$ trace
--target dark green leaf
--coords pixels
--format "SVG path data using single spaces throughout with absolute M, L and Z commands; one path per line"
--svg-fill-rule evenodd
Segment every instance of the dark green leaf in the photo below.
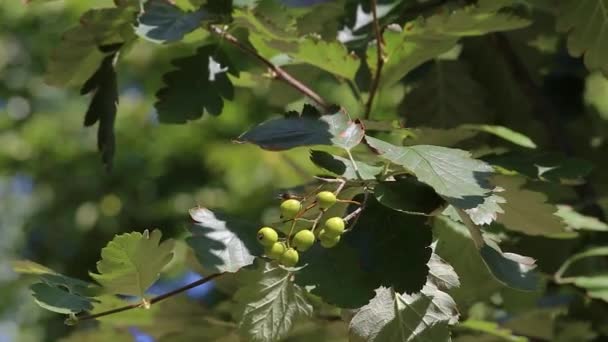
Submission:
M 114 64 L 118 56 L 117 50 L 121 48 L 121 44 L 106 47 L 114 51 L 103 59 L 99 67 L 95 72 L 84 84 L 81 89 L 81 94 L 94 93 L 85 116 L 84 123 L 85 126 L 91 126 L 99 122 L 97 142 L 99 150 L 101 154 L 103 163 L 110 169 L 112 166 L 112 161 L 115 151 L 115 143 L 114 126 L 119 98 L 118 89 Z
M 255 270 L 242 269 L 238 274 L 238 280 L 242 284 L 234 298 L 239 304 L 240 310 L 239 314 L 240 318 L 239 329 L 247 341 L 258 342 L 271 342 L 283 339 L 291 330 L 296 320 L 311 315 L 313 309 L 306 297 L 306 291 L 293 282 L 292 273 L 280 267 L 275 263 L 269 263 L 258 259 Z
M 236 75 L 236 71 L 224 53 L 215 45 L 205 45 L 197 49 L 195 55 L 175 59 L 172 63 L 177 69 L 162 75 L 165 86 L 156 93 L 157 101 L 155 105 L 161 122 L 170 123 L 182 123 L 200 118 L 205 111 L 213 115 L 218 115 L 222 112 L 224 99 L 232 99 L 234 91 L 232 83 L 227 76 L 226 71 Z
M 532 270 L 536 267 L 534 259 L 513 253 L 502 252 L 496 244 L 486 239 L 485 243 L 480 249 L 480 253 L 486 264 L 496 279 L 508 286 L 517 289 L 525 291 L 533 291 L 538 288 L 539 280 L 538 274 Z
M 269 120 L 255 127 L 241 135 L 238 139 L 239 142 L 247 142 L 255 144 L 264 149 L 271 150 L 284 150 L 302 146 L 321 145 L 331 145 L 340 147 L 349 150 L 358 145 L 364 135 L 364 131 L 362 125 L 357 121 L 351 120 L 346 113 L 340 111 L 334 114 L 321 116 L 320 118 L 312 118 L 307 116 L 295 117 L 291 117 Z
M 35 283 L 30 288 L 37 304 L 43 308 L 51 311 L 64 314 L 77 313 L 89 310 L 93 308 L 92 304 L 93 299 L 71 292 L 65 287 L 51 285 L 47 283 Z
M 492 115 L 485 102 L 485 93 L 481 86 L 472 78 L 466 65 L 460 61 L 437 61 L 424 77 L 420 85 L 406 95 L 400 108 L 400 113 L 403 113 L 408 127 L 425 126 L 436 128 L 452 128 L 464 123 L 483 123 L 492 121 Z
M 419 215 L 429 215 L 439 208 L 446 202 L 429 186 L 419 182 L 414 177 L 407 177 L 398 180 L 389 182 L 385 181 L 377 184 L 374 189 L 374 194 L 377 200 L 382 204 L 388 207 L 405 213 Z
M 231 219 L 223 215 L 204 208 L 195 208 L 190 210 L 190 215 L 195 225 L 191 230 L 192 236 L 187 239 L 187 243 L 194 251 L 200 263 L 206 272 L 236 272 L 241 268 L 254 262 L 255 255 L 262 255 L 263 251 L 256 238 L 257 225 Z
M 564 0 L 559 2 L 559 9 L 557 19 L 557 30 L 568 34 L 568 50 L 571 55 L 577 57 L 584 56 L 584 62 L 588 69 L 593 70 L 601 70 L 604 75 L 608 75 L 608 29 L 608 5 L 605 0 Z
M 202 21 L 211 17 L 211 15 L 201 8 L 193 12 L 187 12 L 182 10 L 177 6 L 166 0 L 148 0 L 144 5 L 141 13 L 138 18 L 138 25 L 135 31 L 138 35 L 142 37 L 157 43 L 167 43 L 181 40 L 185 35 L 200 27 Z
M 595 247 L 574 255 L 565 262 L 556 273 L 555 276 L 556 281 L 561 284 L 569 284 L 571 283 L 586 290 L 589 297 L 600 299 L 608 303 L 608 277 L 606 269 L 598 270 L 594 270 L 594 273 L 588 274 L 582 274 L 566 276 L 567 271 L 576 263 L 583 260 L 588 261 L 592 258 L 606 258 L 608 255 L 608 247 Z M 595 264 L 593 268 L 598 268 Z
M 430 245 L 432 241 L 432 231 L 426 224 L 427 217 L 409 215 L 390 209 L 379 203 L 372 197 L 368 201 L 366 206 L 353 229 L 344 236 L 344 241 L 354 247 L 359 255 L 359 264 L 379 286 L 391 287 L 400 292 L 414 293 L 420 291 L 425 283 L 428 272 L 427 264 L 432 253 Z M 394 266 L 395 260 L 407 260 L 408 265 L 404 268 Z
M 320 297 L 327 303 L 343 308 L 358 308 L 368 303 L 374 296 L 374 291 L 378 286 L 376 281 L 371 279 L 369 272 L 364 271 L 358 260 L 358 252 L 342 241 L 336 247 L 329 249 L 324 249 L 317 244 L 311 249 L 301 256 L 300 264 L 307 266 L 295 273 L 295 280 L 297 284 L 306 288 L 311 287 L 310 292 Z
M 358 161 L 356 161 L 359 174 L 358 175 L 349 159 L 333 155 L 323 151 L 311 150 L 310 158 L 313 163 L 322 168 L 333 173 L 334 175 L 342 177 L 346 179 L 359 179 L 359 175 L 365 180 L 375 180 L 377 175 L 381 173 L 384 167 L 380 166 L 374 166 Z

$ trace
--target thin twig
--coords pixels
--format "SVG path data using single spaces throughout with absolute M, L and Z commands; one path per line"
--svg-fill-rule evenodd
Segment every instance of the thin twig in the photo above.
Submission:
M 274 64 L 250 47 L 242 43 L 235 37 L 229 33 L 215 25 L 210 26 L 210 31 L 218 35 L 242 51 L 254 57 L 269 68 L 271 70 L 275 77 L 283 81 L 298 91 L 311 99 L 325 111 L 329 111 L 332 106 L 317 93 L 302 83 L 280 67 Z
M 355 160 L 351 152 L 347 149 L 346 151 L 350 161 L 351 161 L 353 168 L 357 176 L 360 180 L 364 180 L 363 179 L 362 175 L 361 175 Z
M 184 286 L 163 294 L 153 298 L 147 301 L 148 305 L 156 303 L 181 293 L 198 286 L 205 284 L 213 279 L 225 274 L 226 273 L 215 273 L 188 284 Z M 144 303 L 136 303 L 128 305 L 122 307 L 102 312 L 94 314 L 79 316 L 76 317 L 77 321 L 81 321 L 94 319 L 105 316 L 141 307 L 144 306 Z
M 373 28 L 375 35 L 376 39 L 377 51 L 377 64 L 375 73 L 374 78 L 371 85 L 369 97 L 367 102 L 364 117 L 365 119 L 369 119 L 371 112 L 374 99 L 376 94 L 378 90 L 381 74 L 384 63 L 383 50 L 384 42 L 377 14 L 377 0 L 371 0 L 371 7 L 373 19 Z

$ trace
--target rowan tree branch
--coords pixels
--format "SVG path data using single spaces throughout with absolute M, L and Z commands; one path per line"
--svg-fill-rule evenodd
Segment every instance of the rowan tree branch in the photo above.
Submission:
M 365 111 L 364 118 L 369 120 L 371 112 L 374 99 L 376 94 L 378 90 L 380 79 L 384 62 L 383 52 L 384 42 L 377 14 L 377 0 L 371 0 L 371 8 L 373 20 L 373 28 L 376 39 L 377 49 L 377 62 L 375 74 L 372 83 L 370 90 L 369 97 L 365 107 Z
M 330 111 L 331 105 L 326 101 L 320 95 L 298 80 L 286 71 L 261 55 L 252 48 L 242 43 L 235 37 L 226 31 L 213 24 L 210 28 L 211 32 L 221 37 L 229 43 L 246 53 L 252 56 L 269 68 L 275 77 L 283 81 L 312 100 L 325 111 Z
M 171 291 L 160 295 L 151 299 L 146 302 L 149 304 L 153 304 L 181 293 L 193 288 L 204 284 L 216 278 L 225 274 L 226 273 L 215 273 L 203 278 Z M 130 304 L 125 306 L 110 310 L 93 314 L 89 314 L 80 316 L 76 316 L 76 322 L 94 319 L 105 316 L 137 308 L 143 307 L 145 302 L 143 303 L 138 303 Z

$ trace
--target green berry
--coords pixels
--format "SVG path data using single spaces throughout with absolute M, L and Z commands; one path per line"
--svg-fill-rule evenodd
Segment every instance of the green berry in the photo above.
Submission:
M 285 244 L 280 242 L 277 242 L 265 249 L 265 254 L 270 258 L 274 260 L 278 260 L 283 254 L 286 250 L 286 248 Z
M 264 227 L 259 230 L 257 234 L 257 238 L 260 244 L 264 246 L 269 247 L 271 246 L 278 241 L 278 235 L 276 231 L 272 228 L 268 227 Z
M 293 248 L 289 248 L 281 255 L 280 259 L 280 263 L 285 266 L 288 267 L 293 267 L 297 264 L 299 260 L 299 256 L 298 252 L 294 249 Z
M 324 229 L 326 235 L 335 237 L 340 235 L 344 232 L 345 226 L 344 220 L 342 218 L 338 217 L 334 217 L 330 218 L 325 222 Z
M 335 247 L 338 243 L 340 241 L 341 237 L 340 235 L 336 236 L 327 235 L 326 233 L 322 232 L 324 234 L 320 234 L 319 238 L 321 246 L 325 248 L 331 248 Z
M 307 229 L 306 230 L 302 230 L 295 234 L 292 241 L 293 246 L 299 251 L 305 251 L 309 249 L 313 245 L 315 240 L 315 236 L 314 233 Z
M 280 207 L 281 214 L 283 218 L 290 219 L 294 218 L 299 212 L 301 209 L 301 202 L 295 199 L 289 199 L 282 202 L 282 203 Z
M 329 191 L 322 191 L 316 195 L 317 202 L 320 208 L 324 209 L 328 209 L 336 203 L 337 199 L 334 193 L 333 193 Z

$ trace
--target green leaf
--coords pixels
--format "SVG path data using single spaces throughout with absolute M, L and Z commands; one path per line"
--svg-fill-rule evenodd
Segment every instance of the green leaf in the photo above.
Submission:
M 358 68 L 360 63 L 359 59 L 354 53 L 350 53 L 344 45 L 336 41 L 328 42 L 311 38 L 306 38 L 298 42 L 298 48 L 297 52 L 289 54 L 293 59 L 293 64 L 302 63 L 306 63 L 314 66 L 331 73 L 349 80 L 354 80 Z
M 557 206 L 546 203 L 547 197 L 542 193 L 525 189 L 526 179 L 522 177 L 505 176 L 497 175 L 492 178 L 493 183 L 504 190 L 499 193 L 506 201 L 500 204 L 504 212 L 499 212 L 496 221 L 501 224 L 506 228 L 510 230 L 521 232 L 528 235 L 541 235 L 548 236 L 561 234 L 566 232 L 566 226 L 557 214 Z
M 376 290 L 376 297 L 367 305 L 361 308 L 352 319 L 349 325 L 350 334 L 355 340 L 376 341 L 450 341 L 449 325 L 457 323 L 459 314 L 454 300 L 444 291 L 459 286 L 458 277 L 451 266 L 447 264 L 434 253 L 428 264 L 430 271 L 427 282 L 420 293 L 410 295 L 398 293 L 390 289 L 382 288 Z
M 424 285 L 428 274 L 428 261 L 431 256 L 432 231 L 426 224 L 427 218 L 423 216 L 408 215 L 388 208 L 381 204 L 373 197 L 369 199 L 356 224 L 343 238 L 342 243 L 347 243 L 355 248 L 359 255 L 358 263 L 362 269 L 370 274 L 371 279 L 377 283 L 376 287 L 381 286 L 391 287 L 400 292 L 414 293 L 420 291 Z M 407 260 L 407 268 L 396 267 L 393 263 L 397 260 Z
M 313 307 L 307 302 L 306 291 L 293 282 L 292 273 L 273 263 L 268 263 L 258 259 L 255 270 L 244 269 L 238 273 L 238 280 L 243 286 L 239 289 L 234 298 L 241 305 L 239 329 L 247 341 L 258 342 L 269 342 L 281 340 L 288 335 L 296 320 L 312 315 Z
M 93 308 L 93 299 L 79 294 L 70 292 L 66 287 L 54 286 L 47 283 L 36 283 L 30 287 L 33 296 L 37 304 L 43 308 L 50 311 L 63 314 L 77 313 L 89 310 Z
M 493 186 L 488 181 L 493 172 L 492 167 L 482 161 L 471 158 L 470 153 L 462 150 L 429 145 L 419 145 L 408 147 L 396 146 L 366 135 L 365 142 L 382 157 L 387 159 L 393 163 L 401 166 L 413 174 L 422 182 L 427 184 L 454 206 L 475 213 L 481 211 L 484 215 L 473 215 L 475 222 L 482 222 L 487 223 L 493 220 L 499 207 L 494 203 L 489 203 L 484 199 L 492 195 Z
M 186 12 L 170 2 L 165 0 L 148 0 L 143 6 L 142 11 L 138 18 L 138 25 L 135 31 L 137 35 L 156 43 L 167 43 L 181 40 L 187 34 L 200 27 L 202 21 L 211 17 L 202 7 L 193 12 Z
M 505 170 L 516 172 L 531 178 L 570 185 L 576 185 L 584 182 L 584 177 L 588 176 L 593 169 L 593 164 L 586 160 L 575 158 L 568 158 L 562 155 L 555 153 L 537 152 L 531 153 L 517 153 L 513 152 L 504 154 L 499 156 L 486 158 L 488 162 Z
M 102 259 L 96 263 L 99 274 L 91 273 L 89 274 L 106 289 L 113 293 L 143 297 L 147 289 L 159 278 L 161 270 L 173 258 L 173 241 L 169 240 L 160 243 L 161 233 L 158 229 L 150 233 L 146 230 L 143 234 L 138 232 L 128 233 L 116 236 L 101 252 Z
M 425 75 L 420 85 L 407 94 L 400 108 L 408 127 L 427 126 L 435 128 L 452 128 L 464 123 L 489 122 L 492 118 L 491 112 L 486 104 L 484 90 L 471 76 L 467 65 L 460 61 L 436 61 L 433 66 Z
M 13 270 L 17 273 L 35 276 L 37 279 L 50 286 L 59 288 L 70 293 L 85 297 L 92 297 L 97 296 L 102 293 L 102 289 L 96 285 L 82 280 L 66 276 L 56 272 L 40 264 L 27 260 L 12 261 Z
M 559 4 L 557 19 L 557 30 L 568 34 L 567 46 L 570 54 L 575 57 L 579 57 L 584 55 L 584 62 L 589 70 L 601 70 L 603 74 L 608 76 L 608 1 L 604 0 L 561 0 Z
M 382 172 L 383 168 L 382 166 L 374 166 L 360 161 L 356 161 L 358 171 L 358 175 L 349 159 L 333 155 L 323 151 L 311 150 L 310 158 L 313 163 L 321 168 L 331 172 L 335 175 L 348 179 L 354 180 L 359 179 L 359 176 L 364 180 L 375 180 L 377 175 L 378 175 Z
M 589 262 L 591 258 L 605 258 L 608 254 L 608 248 L 607 246 L 591 248 L 583 252 L 571 256 L 560 268 L 555 274 L 555 279 L 558 284 L 573 284 L 586 290 L 588 297 L 600 299 L 608 303 L 608 269 L 597 270 L 598 265 L 593 263 L 591 267 L 594 271 L 594 274 L 577 275 L 565 276 L 567 272 L 574 264 L 583 260 Z
M 397 82 L 416 67 L 452 49 L 461 37 L 484 35 L 491 32 L 512 30 L 527 26 L 529 21 L 507 13 L 499 12 L 499 8 L 511 2 L 504 1 L 500 6 L 486 2 L 481 2 L 478 6 L 473 5 L 452 11 L 434 15 L 425 19 L 420 18 L 415 21 L 406 23 L 402 30 L 396 31 L 389 29 L 384 32 L 386 61 L 380 82 L 382 86 L 387 86 Z M 376 47 L 371 47 L 367 53 L 368 64 L 373 72 L 377 64 Z
M 344 149 L 349 150 L 358 145 L 364 135 L 364 131 L 360 122 L 351 120 L 347 114 L 342 111 L 329 115 L 324 115 L 318 118 L 314 118 L 309 116 L 289 117 L 277 119 L 273 119 L 262 123 L 241 135 L 237 140 L 240 143 L 247 142 L 255 144 L 264 149 L 277 151 L 289 149 L 302 146 L 321 145 L 333 145 Z
M 83 14 L 80 20 L 80 25 L 65 32 L 57 47 L 52 54 L 47 67 L 46 82 L 55 86 L 81 86 L 95 71 L 102 62 L 106 54 L 101 52 L 97 47 L 102 46 L 128 42 L 133 40 L 132 19 L 135 9 L 131 7 L 126 7 L 96 9 L 90 10 Z
M 509 128 L 503 126 L 489 125 L 464 125 L 460 128 L 466 129 L 488 133 L 499 137 L 505 140 L 513 143 L 517 145 L 533 149 L 537 147 L 535 143 L 528 137 L 518 132 L 514 131 Z
M 175 59 L 171 62 L 177 69 L 163 75 L 164 86 L 156 93 L 157 101 L 155 105 L 161 122 L 168 123 L 183 123 L 200 118 L 205 111 L 212 115 L 218 115 L 222 112 L 224 99 L 229 100 L 233 98 L 234 92 L 233 86 L 226 73 L 237 75 L 237 72 L 231 64 L 228 58 L 217 45 L 204 45 L 197 49 L 194 55 Z
M 595 217 L 589 216 L 584 215 L 574 210 L 571 206 L 565 205 L 557 205 L 558 211 L 554 214 L 560 217 L 569 229 L 574 230 L 602 231 L 608 231 L 608 224 L 599 220 Z
M 498 324 L 494 322 L 477 320 L 475 319 L 469 319 L 457 325 L 459 328 L 463 328 L 474 331 L 483 333 L 494 336 L 499 337 L 501 341 L 522 342 L 528 342 L 527 338 L 514 335 L 511 331 L 502 327 Z
M 324 249 L 317 244 L 310 250 L 301 256 L 300 264 L 307 266 L 295 273 L 295 282 L 301 286 L 311 288 L 310 292 L 320 297 L 327 303 L 343 308 L 353 309 L 366 305 L 373 296 L 377 283 L 370 278 L 370 274 L 361 269 L 356 261 L 358 256 L 354 249 L 341 241 L 336 247 L 329 249 Z
M 93 297 L 99 295 L 102 289 L 93 284 L 63 275 L 34 262 L 27 260 L 21 260 L 12 262 L 13 270 L 18 273 L 36 276 L 41 282 L 33 284 L 30 288 L 36 303 L 44 309 L 63 314 L 77 313 L 93 309 L 93 303 L 97 301 Z
M 195 208 L 190 210 L 190 214 L 195 226 L 191 229 L 192 235 L 186 240 L 188 244 L 194 251 L 198 260 L 204 269 L 209 272 L 236 272 L 241 268 L 254 262 L 255 255 L 262 255 L 263 251 L 256 238 L 257 226 L 251 223 L 234 220 L 223 215 L 204 208 Z
M 395 210 L 409 214 L 418 215 L 430 215 L 445 203 L 443 199 L 429 186 L 419 182 L 414 177 L 408 177 L 394 181 L 384 181 L 377 184 L 374 188 L 374 195 L 381 204 Z
M 458 275 L 461 285 L 460 287 L 449 290 L 452 296 L 463 310 L 475 302 L 487 299 L 493 294 L 499 290 L 503 285 L 494 278 L 486 266 L 475 245 L 468 230 L 462 223 L 451 220 L 443 216 L 437 216 L 433 222 L 433 233 L 438 242 L 434 251 L 453 267 Z
M 534 259 L 513 253 L 502 252 L 496 244 L 485 238 L 485 243 L 480 249 L 480 253 L 484 261 L 496 279 L 502 283 L 512 288 L 524 291 L 535 291 L 538 287 L 539 281 L 538 274 L 533 271 L 536 266 Z
M 85 82 L 80 91 L 81 95 L 92 93 L 93 95 L 85 116 L 84 123 L 87 127 L 99 122 L 97 144 L 102 157 L 102 161 L 109 170 L 112 166 L 112 161 L 115 151 L 115 140 L 114 127 L 117 111 L 117 107 L 119 99 L 116 72 L 114 68 L 116 59 L 118 58 L 119 50 L 122 44 L 116 44 L 116 45 L 100 47 L 100 51 L 106 49 L 113 52 L 104 58 L 95 73 Z

